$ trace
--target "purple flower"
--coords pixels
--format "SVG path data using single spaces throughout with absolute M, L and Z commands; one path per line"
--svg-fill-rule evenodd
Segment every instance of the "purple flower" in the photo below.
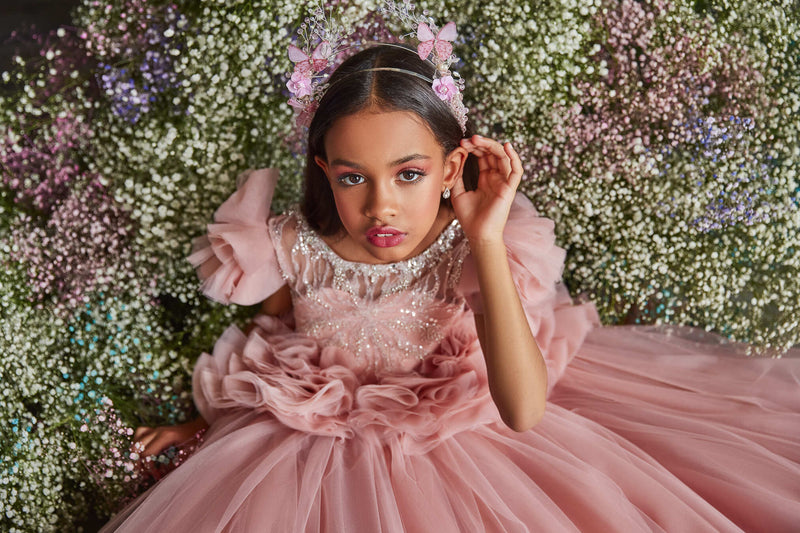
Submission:
M 432 86 L 434 91 L 440 99 L 447 101 L 453 98 L 459 92 L 452 76 L 448 75 L 434 80 Z
M 84 32 L 87 48 L 93 49 L 100 60 L 98 64 L 101 70 L 97 75 L 98 84 L 108 97 L 115 114 L 132 123 L 136 123 L 142 115 L 150 112 L 161 94 L 178 87 L 180 79 L 174 68 L 171 50 L 177 50 L 180 46 L 174 37 L 183 31 L 184 17 L 177 12 L 175 6 L 169 6 L 162 17 L 163 23 L 155 23 L 141 32 L 129 31 L 119 26 L 98 27 L 89 32 Z M 152 10 L 143 3 L 138 8 L 140 13 Z M 154 13 L 146 18 L 155 17 Z

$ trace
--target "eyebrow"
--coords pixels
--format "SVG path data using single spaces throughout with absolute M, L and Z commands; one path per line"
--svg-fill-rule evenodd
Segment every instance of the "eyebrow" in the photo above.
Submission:
M 432 159 L 431 157 L 423 154 L 414 153 L 391 162 L 389 166 L 397 166 L 411 161 L 426 160 Z M 331 166 L 347 166 L 358 169 L 362 169 L 362 166 L 354 162 L 345 159 L 337 158 L 331 162 Z

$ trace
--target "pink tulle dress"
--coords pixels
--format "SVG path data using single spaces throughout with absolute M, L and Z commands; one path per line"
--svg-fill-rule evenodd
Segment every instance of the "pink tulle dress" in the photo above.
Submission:
M 310 228 L 298 212 L 270 216 L 269 206 L 278 175 L 273 170 L 254 171 L 236 193 L 221 206 L 190 259 L 201 273 L 205 293 L 219 301 L 253 305 L 287 284 L 292 291 L 293 317 L 257 316 L 250 334 L 229 326 L 209 354 L 199 357 L 193 377 L 195 403 L 211 427 L 194 455 L 112 520 L 107 529 L 136 532 L 396 532 L 741 531 L 800 531 L 800 360 L 796 352 L 780 360 L 745 358 L 739 348 L 689 329 L 601 328 L 593 305 L 574 305 L 560 281 L 564 251 L 554 244 L 553 222 L 538 216 L 530 203 L 519 194 L 504 233 L 511 266 L 530 324 L 548 364 L 548 412 L 534 429 L 517 434 L 503 424 L 489 394 L 485 366 L 472 319 L 481 301 L 468 245 L 457 222 L 453 222 L 426 251 L 409 260 L 383 266 L 354 263 L 339 258 Z

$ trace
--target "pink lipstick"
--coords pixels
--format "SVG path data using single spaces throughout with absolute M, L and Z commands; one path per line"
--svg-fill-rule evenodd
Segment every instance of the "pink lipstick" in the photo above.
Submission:
M 396 246 L 403 242 L 407 235 L 407 234 L 395 228 L 387 226 L 380 227 L 373 227 L 366 231 L 366 239 L 373 245 L 379 247 L 391 247 Z

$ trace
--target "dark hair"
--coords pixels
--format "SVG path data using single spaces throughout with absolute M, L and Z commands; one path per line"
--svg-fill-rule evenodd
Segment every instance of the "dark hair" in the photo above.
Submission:
M 357 53 L 342 63 L 329 79 L 330 86 L 323 97 L 309 127 L 304 189 L 300 210 L 311 227 L 322 235 L 333 235 L 342 228 L 331 189 L 324 173 L 315 162 L 315 155 L 327 160 L 324 144 L 325 136 L 337 120 L 365 109 L 374 108 L 389 111 L 410 111 L 420 117 L 428 126 L 446 155 L 456 148 L 463 137 L 471 135 L 471 129 L 468 123 L 466 134 L 462 133 L 460 125 L 446 102 L 440 99 L 432 90 L 430 82 L 408 73 L 384 70 L 368 70 L 383 67 L 403 69 L 433 79 L 435 68 L 431 62 L 420 60 L 414 49 L 396 45 L 378 45 Z M 464 170 L 464 178 L 468 188 L 473 188 L 477 175 L 477 165 L 471 155 Z

